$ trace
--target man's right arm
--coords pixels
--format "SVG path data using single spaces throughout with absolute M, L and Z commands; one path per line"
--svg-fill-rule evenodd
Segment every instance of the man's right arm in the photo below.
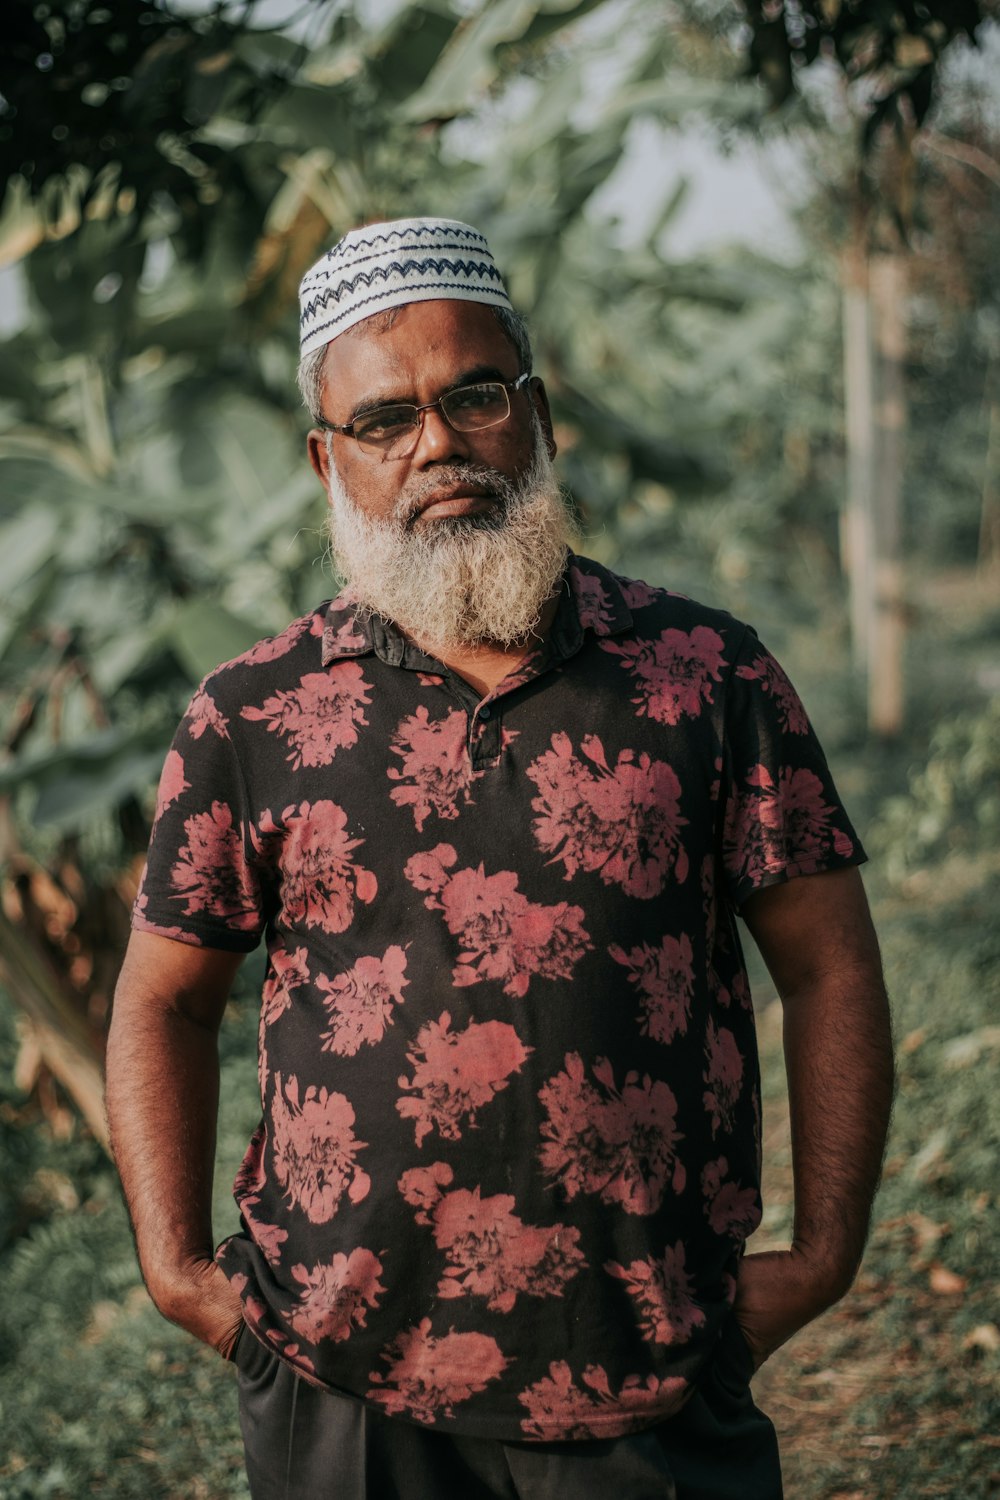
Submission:
M 214 1262 L 211 1205 L 219 1093 L 218 1032 L 229 991 L 243 955 L 195 946 L 136 931 L 132 936 L 117 987 L 107 1049 L 107 1107 L 112 1145 L 134 1230 L 141 1269 L 152 1299 L 165 1316 L 228 1356 L 241 1325 L 241 1301 Z

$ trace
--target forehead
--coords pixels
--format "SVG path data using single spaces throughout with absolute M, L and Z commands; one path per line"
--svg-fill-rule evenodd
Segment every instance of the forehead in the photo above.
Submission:
M 378 397 L 424 395 L 429 387 L 433 393 L 464 375 L 481 368 L 494 368 L 510 379 L 517 373 L 518 355 L 488 306 L 483 304 L 446 299 L 403 305 L 388 329 L 362 325 L 333 341 L 328 347 L 324 367 L 326 389 L 339 406 L 367 393 Z

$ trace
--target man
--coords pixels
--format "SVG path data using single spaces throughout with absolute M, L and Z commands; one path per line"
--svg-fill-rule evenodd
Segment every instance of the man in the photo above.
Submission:
M 330 497 L 332 546 L 346 592 L 209 676 L 194 698 L 169 755 L 108 1047 L 108 1112 L 144 1274 L 160 1310 L 235 1361 L 253 1497 L 529 1497 L 777 1497 L 781 1491 L 774 1430 L 748 1394 L 754 1367 L 847 1289 L 860 1259 L 892 1095 L 889 1026 L 877 951 L 856 866 L 864 857 L 792 685 L 746 625 L 571 554 L 572 522 L 550 468 L 555 446 L 546 395 L 484 239 L 468 225 L 428 219 L 369 226 L 346 236 L 302 282 L 302 384 L 315 421 L 308 454 Z M 239 958 L 265 936 L 269 953 L 259 1032 L 262 1117 L 235 1184 L 243 1228 L 214 1253 L 209 1209 L 218 1085 L 216 1034 Z M 743 1256 L 744 1241 L 760 1221 L 758 1075 L 750 999 L 734 915 L 739 911 L 759 944 L 783 1001 L 794 1150 L 795 1226 L 789 1250 Z

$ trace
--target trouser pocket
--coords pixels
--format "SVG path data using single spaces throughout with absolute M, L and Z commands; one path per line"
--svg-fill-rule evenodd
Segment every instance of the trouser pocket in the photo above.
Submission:
M 748 1389 L 754 1373 L 754 1356 L 745 1336 L 734 1314 L 730 1312 L 723 1327 L 712 1368 L 712 1372 L 721 1383 L 733 1392 L 742 1393 Z
M 230 1362 L 234 1364 L 242 1375 L 254 1376 L 278 1357 L 258 1338 L 244 1320 L 229 1356 Z

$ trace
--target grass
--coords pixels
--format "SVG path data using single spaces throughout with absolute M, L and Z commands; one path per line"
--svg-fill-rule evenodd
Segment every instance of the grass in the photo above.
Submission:
M 936 683 L 937 710 L 923 696 L 914 706 L 913 735 L 893 750 L 865 746 L 841 707 L 851 695 L 830 673 L 828 640 L 813 662 L 803 647 L 791 662 L 809 701 L 815 696 L 840 783 L 875 855 L 869 880 L 894 1006 L 900 1081 L 886 1168 L 863 1272 L 849 1298 L 775 1354 L 756 1378 L 757 1401 L 773 1415 L 782 1440 L 788 1500 L 878 1500 L 945 1495 L 971 1500 L 1000 1493 L 1000 1230 L 996 1170 L 1000 1144 L 995 1067 L 999 1058 L 1000 930 L 996 904 L 1000 859 L 990 807 L 1000 785 L 1000 753 L 991 726 L 965 729 L 960 719 L 934 748 L 933 725 L 983 701 L 975 686 L 991 657 L 994 620 L 967 581 L 926 608 L 913 649 Z M 68 1500 L 96 1494 L 109 1500 L 218 1500 L 245 1496 L 232 1370 L 156 1316 L 138 1280 L 126 1220 L 106 1158 L 80 1128 L 59 1140 L 37 1110 L 0 1078 L 0 1258 L 5 1336 L 0 1354 L 0 1500 Z M 257 1111 L 251 1076 L 256 1024 L 252 974 L 233 1008 L 225 1038 L 217 1220 L 220 1236 L 237 1225 L 228 1188 Z M 790 1156 L 780 1046 L 780 1015 L 763 979 L 756 987 L 765 1087 L 766 1215 L 754 1247 L 786 1244 L 791 1215 Z M 15 1043 L 10 1018 L 0 1005 L 0 1041 L 9 1055 Z M 910 771 L 924 775 L 904 797 Z

